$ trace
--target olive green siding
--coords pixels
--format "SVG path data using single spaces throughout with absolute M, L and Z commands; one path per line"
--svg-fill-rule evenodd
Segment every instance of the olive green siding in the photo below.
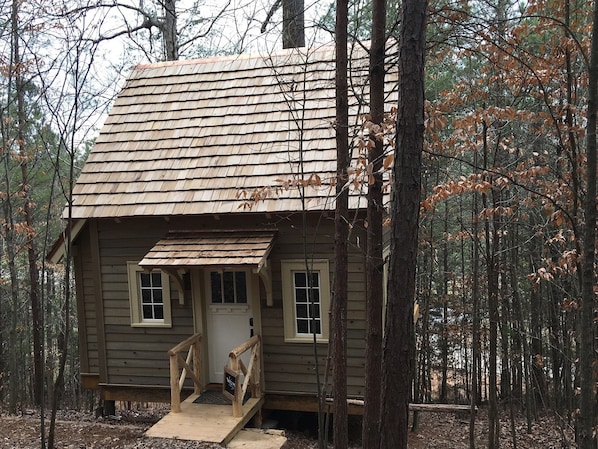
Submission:
M 264 379 L 266 392 L 315 393 L 316 387 L 313 346 L 308 343 L 284 343 L 283 309 L 280 264 L 283 259 L 300 259 L 304 257 L 303 228 L 300 214 L 273 217 L 260 214 L 244 215 L 241 223 L 237 217 L 172 217 L 169 221 L 155 217 L 115 220 L 98 220 L 92 225 L 88 224 L 75 241 L 77 252 L 76 257 L 79 313 L 86 318 L 80 322 L 82 336 L 81 359 L 88 362 L 83 371 L 100 374 L 100 383 L 136 385 L 170 385 L 167 350 L 194 333 L 193 300 L 190 296 L 181 306 L 176 288 L 171 282 L 172 328 L 149 328 L 131 327 L 128 284 L 127 261 L 140 261 L 157 241 L 171 230 L 234 229 L 242 224 L 244 228 L 276 228 L 277 232 L 268 263 L 272 271 L 273 306 L 267 306 L 265 294 L 261 297 L 261 332 L 263 347 Z M 350 396 L 361 396 L 363 392 L 365 329 L 365 233 L 355 226 L 351 237 L 349 265 L 348 348 L 348 386 Z M 317 213 L 311 217 L 307 230 L 307 257 L 330 260 L 331 280 L 334 270 L 334 245 L 332 220 Z M 323 379 L 328 353 L 327 344 L 319 344 L 318 349 L 321 375 Z M 100 267 L 96 277 L 92 246 L 97 238 Z M 101 288 L 96 289 L 94 278 L 100 279 Z M 101 311 L 96 308 L 96 304 L 102 304 Z

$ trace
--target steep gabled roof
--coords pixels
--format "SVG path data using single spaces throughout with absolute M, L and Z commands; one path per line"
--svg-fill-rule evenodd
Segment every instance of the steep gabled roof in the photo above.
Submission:
M 306 54 L 295 49 L 268 56 L 237 56 L 137 66 L 115 102 L 74 188 L 73 218 L 222 214 L 249 211 L 280 212 L 301 210 L 301 204 L 295 189 L 277 193 L 269 187 L 281 184 L 280 180 L 306 179 L 315 173 L 322 182 L 321 186 L 307 188 L 307 208 L 317 210 L 334 209 L 334 193 L 329 184 L 335 172 L 335 121 L 334 50 L 328 47 Z M 352 59 L 352 84 L 356 89 L 350 102 L 353 120 L 368 110 L 358 107 L 367 82 L 367 60 L 363 51 L 361 57 Z M 243 197 L 259 190 L 268 199 L 254 203 L 251 209 L 243 207 Z M 303 159 L 303 176 L 298 164 Z M 389 75 L 389 87 L 396 77 Z

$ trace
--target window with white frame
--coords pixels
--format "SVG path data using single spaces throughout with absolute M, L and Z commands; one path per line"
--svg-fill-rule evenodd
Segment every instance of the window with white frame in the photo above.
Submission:
M 131 326 L 136 327 L 171 327 L 172 323 L 171 314 L 170 288 L 168 275 L 160 270 L 154 270 L 148 271 L 138 266 L 136 262 L 127 262 L 129 285 L 129 292 L 131 316 Z
M 309 260 L 307 266 L 304 260 L 282 260 L 281 265 L 281 271 L 284 319 L 284 331 L 285 341 L 292 342 L 311 342 L 315 333 L 317 341 L 324 343 L 328 341 L 329 333 L 328 313 L 330 304 L 330 285 L 329 264 L 328 260 Z

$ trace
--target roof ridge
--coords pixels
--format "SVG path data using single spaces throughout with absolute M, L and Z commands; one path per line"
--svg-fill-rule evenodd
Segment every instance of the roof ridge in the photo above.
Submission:
M 323 44 L 316 48 L 308 48 L 304 47 L 298 48 L 279 49 L 269 53 L 245 53 L 230 55 L 221 55 L 202 58 L 195 58 L 183 60 L 168 61 L 140 64 L 133 66 L 134 70 L 154 69 L 159 68 L 181 66 L 189 65 L 206 64 L 228 61 L 259 59 L 286 56 L 301 52 L 307 55 L 322 51 L 334 49 L 334 44 Z

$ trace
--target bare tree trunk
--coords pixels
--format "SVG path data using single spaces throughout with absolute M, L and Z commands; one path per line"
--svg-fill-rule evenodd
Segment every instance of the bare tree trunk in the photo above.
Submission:
M 511 352 L 512 358 L 512 372 L 511 377 L 512 381 L 511 394 L 513 400 L 521 401 L 523 397 L 523 380 L 524 374 L 522 353 L 523 351 L 523 341 L 527 333 L 523 319 L 523 312 L 519 289 L 519 281 L 517 275 L 517 263 L 519 259 L 518 242 L 516 228 L 512 228 L 510 233 L 512 238 L 509 251 L 510 257 L 510 262 L 508 263 L 511 288 L 513 313 L 512 320 L 513 331 L 511 333 L 512 348 Z
M 27 248 L 29 277 L 30 289 L 29 294 L 32 316 L 33 364 L 34 401 L 38 406 L 44 401 L 43 392 L 43 369 L 42 344 L 41 309 L 39 285 L 39 274 L 37 264 L 39 258 L 35 245 L 35 231 L 33 219 L 32 202 L 30 198 L 30 187 L 28 184 L 28 165 L 26 161 L 21 164 L 22 174 L 22 181 L 25 192 L 23 210 L 27 227 Z
M 20 284 L 17 265 L 18 244 L 16 226 L 16 221 L 20 221 L 16 216 L 16 210 L 13 203 L 13 198 L 17 197 L 12 190 L 14 181 L 11 177 L 11 152 L 6 151 L 4 155 L 5 181 L 6 192 L 4 200 L 5 222 L 3 226 L 5 230 L 5 238 L 7 262 L 10 280 L 10 297 L 12 304 L 11 323 L 9 337 L 9 412 L 16 413 L 18 399 L 24 395 L 19 386 L 24 387 L 23 383 L 18 380 L 19 362 L 23 354 L 19 349 L 23 340 L 18 335 L 18 328 L 20 304 Z M 22 72 L 19 43 L 21 39 L 19 25 L 19 2 L 15 0 L 11 5 L 10 29 L 11 33 L 11 49 L 8 78 L 9 83 L 8 90 L 8 102 L 16 100 L 17 106 L 17 135 L 12 134 L 6 127 L 3 119 L 3 148 L 12 148 L 17 147 L 22 150 L 22 142 L 23 106 L 22 102 L 23 98 L 22 85 Z
M 415 293 L 415 281 L 417 258 L 420 198 L 421 194 L 421 162 L 424 134 L 424 71 L 427 0 L 403 0 L 399 52 L 399 75 L 396 146 L 395 151 L 393 202 L 392 206 L 391 245 L 387 307 L 383 356 L 381 432 L 381 449 L 407 449 L 409 408 L 412 366 L 413 305 Z
M 10 299 L 12 303 L 11 318 L 8 342 L 9 346 L 8 352 L 9 356 L 9 387 L 8 391 L 9 397 L 8 409 L 9 413 L 15 414 L 17 410 L 17 405 L 19 401 L 20 391 L 18 387 L 19 383 L 17 380 L 18 372 L 18 362 L 19 358 L 18 349 L 18 312 L 20 308 L 19 289 L 19 283 L 16 265 L 15 264 L 15 246 L 14 225 L 12 211 L 12 201 L 10 191 L 5 200 L 5 216 L 7 221 L 5 234 L 7 263 L 10 281 Z M 7 167 L 6 169 L 7 177 L 9 172 Z
M 31 157 L 26 146 L 26 133 L 25 129 L 27 120 L 25 109 L 25 92 L 26 86 L 24 81 L 19 41 L 18 18 L 18 2 L 13 2 L 13 15 L 12 19 L 13 33 L 13 64 L 15 68 L 14 73 L 14 85 L 17 110 L 17 142 L 19 153 L 21 175 L 20 196 L 23 200 L 22 209 L 26 226 L 26 245 L 28 261 L 29 279 L 29 298 L 31 307 L 33 347 L 33 395 L 34 403 L 39 405 L 43 399 L 42 395 L 43 369 L 41 339 L 41 310 L 39 290 L 39 277 L 37 265 L 38 256 L 35 244 L 35 231 L 33 219 L 33 201 L 31 197 L 31 187 L 29 183 L 29 164 Z
M 448 365 L 449 353 L 449 348 L 448 303 L 448 243 L 446 237 L 442 243 L 442 259 L 441 282 L 442 308 L 443 312 L 440 343 L 441 357 L 441 369 L 440 402 L 447 402 Z M 444 203 L 443 229 L 444 235 L 448 235 L 448 204 Z
M 421 374 L 420 398 L 422 402 L 431 402 L 431 364 L 430 311 L 430 293 L 432 289 L 432 277 L 430 274 L 426 280 L 426 285 L 424 289 L 423 302 L 420 302 L 420 319 L 421 341 L 422 339 L 421 347 L 419 367 Z M 423 266 L 430 264 L 429 274 L 433 272 L 433 258 L 431 253 L 428 257 L 429 261 L 424 261 Z M 430 241 L 432 241 L 433 229 L 430 229 Z M 431 243 L 429 252 L 432 253 L 434 247 Z M 414 411 L 414 419 L 417 417 Z
M 4 299 L 4 293 L 0 291 L 0 341 L 6 341 L 7 335 L 6 333 L 4 317 L 8 315 L 8 311 L 6 307 L 6 303 Z M 0 373 L 4 373 L 8 371 L 7 360 L 7 356 L 6 345 L 0 344 Z M 3 374 L 0 378 L 0 403 L 5 403 L 6 398 L 5 393 L 5 385 L 4 378 Z M 4 260 L 4 248 L 0 245 L 0 260 Z
M 164 0 L 163 6 L 164 8 L 164 14 L 163 31 L 162 29 L 165 54 L 167 61 L 173 61 L 179 59 L 177 31 L 177 23 L 176 0 Z
M 499 241 L 498 228 L 496 222 L 496 218 L 490 222 L 490 218 L 486 218 L 484 223 L 485 231 L 486 262 L 489 323 L 489 343 L 488 408 L 488 449 L 496 449 L 498 445 L 499 434 L 498 433 L 497 380 L 498 334 L 498 327 L 499 313 L 498 304 L 499 274 L 498 259 Z M 483 127 L 484 167 L 488 167 L 488 126 L 484 122 Z M 487 197 L 484 193 L 482 197 L 483 205 L 486 210 L 489 207 L 487 203 Z
M 544 369 L 544 354 L 542 340 L 542 311 L 540 285 L 536 288 L 533 288 L 530 293 L 530 314 L 531 340 L 530 344 L 531 380 L 532 384 L 530 387 L 533 394 L 532 398 L 533 415 L 536 416 L 537 410 L 543 404 L 546 399 L 546 383 Z M 537 263 L 540 259 L 537 249 L 538 245 L 533 239 L 530 245 L 532 245 L 530 266 L 530 272 L 534 272 Z
M 378 431 L 380 423 L 380 405 L 381 391 L 380 372 L 382 364 L 382 326 L 384 261 L 383 256 L 383 209 L 382 176 L 381 172 L 384 147 L 383 138 L 375 138 L 374 144 L 369 151 L 368 157 L 372 178 L 368 184 L 367 231 L 367 255 L 366 332 L 365 400 L 363 422 L 362 443 L 363 449 L 375 449 L 379 447 L 380 435 Z M 370 53 L 370 110 L 371 120 L 374 125 L 382 126 L 384 119 L 385 37 L 386 0 L 375 0 L 372 5 L 372 35 Z
M 347 0 L 337 0 L 336 29 L 336 148 L 337 152 L 335 226 L 335 260 L 334 293 L 332 308 L 333 352 L 333 364 L 334 416 L 333 427 L 334 443 L 336 447 L 343 448 L 348 447 L 347 396 L 347 311 L 348 255 L 348 191 L 345 187 L 350 158 L 348 135 L 348 87 L 347 70 L 348 66 L 347 39 L 348 5 Z
M 72 145 L 73 150 L 69 151 L 69 160 L 70 164 L 68 181 L 67 200 L 68 220 L 65 235 L 64 235 L 67 250 L 65 256 L 64 291 L 63 326 L 58 332 L 57 345 L 59 354 L 58 369 L 58 373 L 53 385 L 50 397 L 50 403 L 51 413 L 50 422 L 48 433 L 47 448 L 53 449 L 54 447 L 57 413 L 64 389 L 64 378 L 69 346 L 68 344 L 71 327 L 71 245 L 72 241 L 71 231 L 73 223 L 72 216 L 72 193 L 75 177 L 75 156 L 74 145 Z M 70 138 L 74 140 L 74 133 Z M 76 101 L 75 106 L 79 105 Z M 42 445 L 42 449 L 46 447 Z
M 304 15 L 304 0 L 283 0 L 283 48 L 299 48 L 305 46 Z
M 596 438 L 593 434 L 593 428 L 596 423 L 596 403 L 598 399 L 596 395 L 596 387 L 597 381 L 594 365 L 597 359 L 595 346 L 596 336 L 595 310 L 596 304 L 594 288 L 596 281 L 595 265 L 596 255 L 596 187 L 597 139 L 596 134 L 598 102 L 598 2 L 594 2 L 593 24 L 589 73 L 587 132 L 587 147 L 586 151 L 587 159 L 587 189 L 584 204 L 585 218 L 582 269 L 582 286 L 580 322 L 580 380 L 581 392 L 580 396 L 579 445 L 580 449 L 591 449 L 596 447 Z
M 282 5 L 283 13 L 282 35 L 283 45 L 283 49 L 292 48 L 300 48 L 305 46 L 304 2 L 304 0 L 275 0 L 270 8 L 264 21 L 261 26 L 261 32 L 264 33 L 274 14 Z
M 551 356 L 553 392 L 551 399 L 551 406 L 560 414 L 566 414 L 566 402 L 563 397 L 564 389 L 562 380 L 563 376 L 562 370 L 563 364 L 562 358 L 563 352 L 563 347 L 561 335 L 560 314 L 561 311 L 558 290 L 558 286 L 553 283 L 547 288 L 549 319 L 549 344 L 551 352 Z
M 480 317 L 479 308 L 480 298 L 479 275 L 479 262 L 478 217 L 478 194 L 474 192 L 472 202 L 472 233 L 473 237 L 472 248 L 472 331 L 472 358 L 471 381 L 472 389 L 470 407 L 469 438 L 469 445 L 470 449 L 475 449 L 475 437 L 476 407 L 480 402 L 480 382 L 479 382 L 481 350 L 480 345 Z M 477 153 L 474 157 L 474 165 L 477 165 Z

